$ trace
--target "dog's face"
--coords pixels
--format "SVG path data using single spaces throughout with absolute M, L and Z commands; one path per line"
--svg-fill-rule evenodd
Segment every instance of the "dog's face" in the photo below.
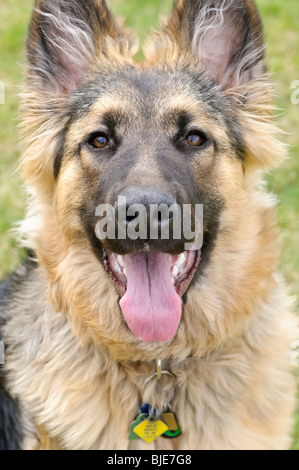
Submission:
M 75 96 L 69 112 L 72 120 L 65 131 L 63 155 L 56 164 L 57 177 L 57 210 L 60 226 L 64 227 L 65 235 L 69 237 L 74 222 L 73 241 L 79 237 L 88 238 L 95 255 L 105 266 L 121 297 L 122 312 L 133 332 L 141 339 L 147 341 L 172 339 L 177 330 L 182 314 L 181 298 L 187 291 L 198 268 L 208 255 L 208 246 L 217 236 L 217 228 L 226 196 L 216 184 L 226 166 L 239 173 L 241 184 L 243 167 L 240 138 L 237 125 L 230 113 L 228 104 L 216 87 L 206 81 L 200 72 L 196 75 L 191 71 L 161 71 L 155 68 L 143 70 L 135 66 L 110 75 L 103 88 L 101 70 L 94 82 L 85 84 Z M 182 209 L 188 205 L 192 208 L 198 203 L 204 206 L 204 246 L 193 250 L 185 250 L 184 229 L 180 238 L 173 238 L 171 230 L 169 237 L 152 239 L 149 232 L 144 239 L 127 236 L 121 240 L 118 231 L 101 241 L 96 233 L 96 225 L 99 219 L 95 216 L 97 208 L 105 204 L 115 205 L 119 197 L 125 197 L 127 206 L 143 204 L 148 212 L 151 205 L 177 205 Z M 151 327 L 152 320 L 157 317 L 161 329 Z M 124 224 L 133 223 L 127 213 Z M 139 303 L 144 302 L 144 313 Z M 161 220 L 165 224 L 172 222 Z
M 175 7 L 171 18 L 165 26 L 163 35 L 157 35 L 148 46 L 145 63 L 134 63 L 132 57 L 135 49 L 101 1 L 37 1 L 38 11 L 34 13 L 28 41 L 30 71 L 28 86 L 37 87 L 40 99 L 48 101 L 52 119 L 57 121 L 57 130 L 52 130 L 55 147 L 52 160 L 47 160 L 48 185 L 63 247 L 79 246 L 89 251 L 100 273 L 104 267 L 106 277 L 120 299 L 120 308 L 113 312 L 122 328 L 129 329 L 137 339 L 147 343 L 171 341 L 184 321 L 182 314 L 190 292 L 206 282 L 222 250 L 229 250 L 227 235 L 232 236 L 237 225 L 241 202 L 247 200 L 245 177 L 250 152 L 244 135 L 247 131 L 241 119 L 252 88 L 245 88 L 263 73 L 262 27 L 251 1 L 204 1 L 180 0 Z M 194 237 L 188 238 L 180 218 L 180 236 L 176 236 L 173 210 L 155 220 L 158 237 L 151 237 L 151 208 L 161 205 L 171 209 L 174 205 L 183 212 L 185 207 L 190 207 L 191 233 L 198 229 L 195 218 L 197 204 L 203 206 L 202 243 L 197 247 Z M 134 222 L 134 216 L 127 209 L 137 204 L 144 206 L 147 226 L 143 236 L 130 237 L 127 230 Z M 115 232 L 105 237 L 98 233 L 99 208 L 109 206 L 115 209 L 109 221 L 115 224 Z M 165 225 L 169 232 L 169 238 L 161 236 Z M 125 208 L 117 205 L 120 197 L 124 198 Z M 120 220 L 120 209 L 125 209 L 125 217 Z M 126 229 L 125 236 L 121 236 L 121 229 Z

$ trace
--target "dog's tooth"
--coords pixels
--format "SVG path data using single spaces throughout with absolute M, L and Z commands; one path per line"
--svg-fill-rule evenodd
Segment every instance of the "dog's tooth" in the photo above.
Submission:
M 180 269 L 175 265 L 172 270 L 172 275 L 174 278 L 178 277 L 179 273 L 180 273 Z
M 186 255 L 187 254 L 183 253 L 178 257 L 178 259 L 175 264 L 178 268 L 182 268 L 186 263 Z
M 117 259 L 119 264 L 122 268 L 125 268 L 125 264 L 124 257 L 122 255 L 118 255 Z
M 123 271 L 122 270 L 118 264 L 115 264 L 114 268 L 113 268 L 118 274 L 122 274 Z
M 125 267 L 123 270 L 123 273 L 127 279 L 127 270 Z
M 175 282 L 175 280 L 172 276 L 171 278 L 172 283 L 174 286 Z

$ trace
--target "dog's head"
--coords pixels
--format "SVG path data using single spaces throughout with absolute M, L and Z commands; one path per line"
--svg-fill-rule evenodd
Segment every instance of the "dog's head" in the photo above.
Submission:
M 43 221 L 35 233 L 35 249 L 51 280 L 52 294 L 61 308 L 76 310 L 76 321 L 88 326 L 94 336 L 138 346 L 143 343 L 162 342 L 193 347 L 217 341 L 250 313 L 252 304 L 265 288 L 257 279 L 271 277 L 271 270 L 265 261 L 267 235 L 261 236 L 267 215 L 264 205 L 254 202 L 259 170 L 273 165 L 278 159 L 281 149 L 273 136 L 269 112 L 271 104 L 271 92 L 265 72 L 263 35 L 261 21 L 251 0 L 179 0 L 162 33 L 156 33 L 145 47 L 146 62 L 134 63 L 135 43 L 114 18 L 102 0 L 37 0 L 28 38 L 28 78 L 24 98 L 25 126 L 28 146 L 24 159 L 26 177 L 35 189 L 35 211 Z

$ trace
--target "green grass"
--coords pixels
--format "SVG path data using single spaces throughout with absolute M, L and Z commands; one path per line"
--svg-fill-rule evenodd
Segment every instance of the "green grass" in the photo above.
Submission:
M 265 25 L 266 38 L 269 44 L 268 51 L 268 64 L 276 84 L 277 104 L 284 111 L 278 122 L 287 133 L 285 140 L 290 146 L 290 156 L 280 169 L 275 171 L 269 178 L 269 187 L 279 198 L 278 211 L 283 241 L 283 250 L 281 264 L 282 270 L 293 293 L 298 295 L 299 289 L 299 235 L 299 164 L 299 105 L 292 105 L 290 98 L 292 81 L 299 80 L 299 15 L 298 0 L 257 0 Z M 16 268 L 20 258 L 20 253 L 10 232 L 12 225 L 24 216 L 25 198 L 21 188 L 21 180 L 17 171 L 19 154 L 21 149 L 18 145 L 18 105 L 17 92 L 23 72 L 21 65 L 24 61 L 23 53 L 26 31 L 30 15 L 31 1 L 17 0 L 0 0 L 1 21 L 0 26 L 0 80 L 5 83 L 6 95 L 5 105 L 0 105 L 0 137 L 1 147 L 0 170 L 0 235 L 0 276 Z M 109 4 L 115 12 L 126 17 L 126 25 L 136 31 L 142 39 L 149 33 L 152 27 L 157 27 L 159 14 L 165 15 L 170 10 L 171 0 L 127 0 L 108 0 Z M 294 442 L 294 449 L 299 450 L 299 410 L 295 421 Z

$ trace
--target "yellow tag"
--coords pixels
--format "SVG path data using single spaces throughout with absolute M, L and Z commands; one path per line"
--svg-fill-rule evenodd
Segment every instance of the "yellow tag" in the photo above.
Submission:
M 162 413 L 161 418 L 163 421 L 168 427 L 169 431 L 177 431 L 178 429 L 178 424 L 176 418 L 174 414 L 169 412 L 170 413 Z
M 148 443 L 150 443 L 154 441 L 168 430 L 168 427 L 163 421 L 159 420 L 154 420 L 146 419 L 134 428 L 134 433 L 138 435 L 141 439 Z

